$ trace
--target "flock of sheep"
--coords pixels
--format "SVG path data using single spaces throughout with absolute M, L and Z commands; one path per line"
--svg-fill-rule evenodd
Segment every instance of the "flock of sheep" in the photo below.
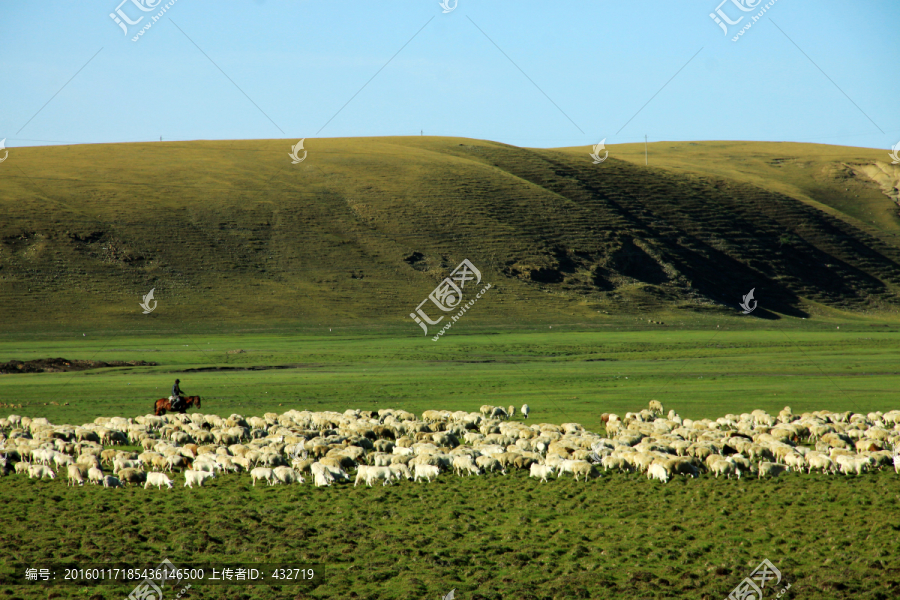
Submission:
M 464 476 L 495 472 L 506 475 L 508 469 L 523 470 L 543 482 L 567 474 L 586 480 L 599 476 L 599 470 L 643 473 L 664 483 L 679 475 L 697 477 L 703 472 L 728 477 L 755 473 L 759 478 L 773 477 L 789 471 L 854 474 L 891 465 L 900 473 L 900 457 L 893 452 L 900 436 L 900 411 L 861 414 L 821 411 L 794 415 L 788 406 L 775 417 L 763 411 L 692 421 L 670 411 L 665 418 L 662 405 L 654 399 L 647 410 L 623 415 L 603 414 L 606 437 L 587 431 L 577 423 L 527 425 L 513 420 L 515 409 L 484 405 L 478 413 L 426 410 L 419 418 L 404 410 L 325 412 L 294 411 L 247 418 L 234 414 L 227 418 L 202 414 L 100 418 L 83 426 L 53 425 L 47 419 L 12 416 L 0 419 L 0 476 L 12 472 L 35 478 L 54 478 L 65 467 L 69 485 L 92 483 L 114 488 L 130 484 L 172 488 L 176 470 L 183 473 L 184 486 L 193 488 L 220 474 L 248 472 L 254 486 L 259 479 L 270 485 L 311 482 L 320 487 L 342 482 L 388 485 L 405 479 L 431 482 L 445 471 Z M 109 447 L 117 445 L 141 446 L 143 453 Z M 530 409 L 524 404 L 519 412 L 526 420 Z

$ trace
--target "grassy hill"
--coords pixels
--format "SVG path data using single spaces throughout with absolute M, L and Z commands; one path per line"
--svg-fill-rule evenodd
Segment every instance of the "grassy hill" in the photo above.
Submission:
M 610 159 L 594 166 L 586 148 L 536 150 L 461 138 L 306 139 L 307 160 L 294 166 L 287 154 L 293 141 L 269 140 L 64 146 L 14 149 L 0 171 L 0 301 L 8 328 L 115 326 L 156 328 L 201 323 L 291 323 L 314 326 L 395 327 L 418 332 L 408 315 L 465 257 L 495 286 L 465 319 L 474 326 L 510 327 L 533 322 L 601 323 L 615 315 L 734 311 L 743 294 L 756 287 L 757 317 L 806 316 L 845 311 L 889 314 L 896 311 L 900 269 L 900 216 L 887 188 L 864 173 L 885 167 L 886 154 L 875 150 L 802 144 L 711 142 L 650 144 L 650 166 L 644 166 L 643 145 L 610 146 Z M 144 316 L 138 304 L 152 287 L 159 305 L 153 313 Z

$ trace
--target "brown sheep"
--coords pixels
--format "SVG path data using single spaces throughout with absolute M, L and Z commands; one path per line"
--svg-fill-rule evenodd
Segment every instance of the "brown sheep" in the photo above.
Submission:
M 519 469 L 526 470 L 530 469 L 531 465 L 537 462 L 534 458 L 519 455 L 511 462 L 515 467 Z
M 126 484 L 130 483 L 139 484 L 146 481 L 146 473 L 140 470 L 132 468 L 122 469 L 117 475 L 120 481 Z

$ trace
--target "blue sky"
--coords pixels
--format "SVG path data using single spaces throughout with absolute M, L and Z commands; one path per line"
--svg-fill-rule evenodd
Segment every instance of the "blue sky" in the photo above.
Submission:
M 588 145 L 606 137 L 608 144 L 653 140 L 775 140 L 888 148 L 900 140 L 898 57 L 900 53 L 900 3 L 884 0 L 802 2 L 779 0 L 736 43 L 730 39 L 759 9 L 744 14 L 729 0 L 721 8 L 732 19 L 749 15 L 726 36 L 709 16 L 721 0 L 514 2 L 459 0 L 456 8 L 445 15 L 436 0 L 373 2 L 274 0 L 207 2 L 179 0 L 136 42 L 130 40 L 150 16 L 124 34 L 109 16 L 121 0 L 4 2 L 0 7 L 2 105 L 0 131 L 8 147 L 57 143 L 108 143 L 158 140 L 303 138 L 426 134 L 479 138 L 532 147 Z M 144 14 L 129 0 L 121 8 L 133 20 Z

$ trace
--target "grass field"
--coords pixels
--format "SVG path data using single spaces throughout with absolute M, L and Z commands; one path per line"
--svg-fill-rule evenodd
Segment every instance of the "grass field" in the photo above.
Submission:
M 198 490 L 181 489 L 181 476 L 172 492 L 65 487 L 65 480 L 36 482 L 17 475 L 0 479 L 0 499 L 6 507 L 0 541 L 4 566 L 47 562 L 158 564 L 164 557 L 176 564 L 267 563 L 313 564 L 321 577 L 311 584 L 279 589 L 262 586 L 198 586 L 188 591 L 187 598 L 439 598 L 456 587 L 456 598 L 723 598 L 765 557 L 779 567 L 791 588 L 782 598 L 897 598 L 900 576 L 896 539 L 900 479 L 885 471 L 856 478 L 790 474 L 774 481 L 697 479 L 655 484 L 640 475 L 611 474 L 586 484 L 566 478 L 540 485 L 521 474 L 467 478 L 444 475 L 435 483 L 376 488 L 251 487 L 247 476 L 225 476 Z M 430 408 L 476 410 L 482 404 L 531 404 L 533 422 L 578 422 L 600 432 L 600 413 L 638 410 L 654 397 L 686 417 L 701 418 L 760 409 L 885 411 L 896 407 L 897 324 L 864 320 L 768 322 L 715 318 L 654 325 L 618 322 L 603 330 L 479 333 L 446 336 L 440 340 L 372 333 L 214 333 L 47 335 L 24 344 L 18 335 L 0 340 L 0 361 L 52 357 L 156 361 L 158 366 L 61 373 L 0 376 L 0 403 L 22 403 L 23 409 L 0 410 L 77 424 L 102 416 L 145 414 L 178 376 L 187 392 L 203 397 L 203 412 L 251 416 L 271 411 L 398 407 L 417 412 Z M 47 590 L 0 585 L 2 598 L 124 598 L 131 588 L 59 586 Z M 284 369 L 236 370 L 287 365 Z M 229 366 L 235 370 L 190 370 Z
M 167 395 L 176 377 L 188 393 L 202 396 L 204 412 L 247 415 L 298 408 L 342 411 L 349 407 L 370 410 L 392 406 L 418 412 L 428 409 L 475 410 L 484 403 L 503 405 L 529 403 L 536 419 L 554 422 L 575 421 L 596 429 L 601 413 L 639 410 L 655 397 L 688 418 L 711 418 L 758 408 L 776 412 L 788 404 L 797 412 L 823 409 L 865 411 L 894 409 L 899 328 L 896 324 L 859 321 L 839 324 L 795 321 L 795 326 L 772 325 L 765 329 L 749 329 L 747 319 L 710 319 L 703 329 L 669 325 L 627 330 L 624 326 L 597 331 L 572 331 L 560 326 L 541 333 L 449 335 L 434 343 L 425 337 L 333 334 L 324 335 L 177 333 L 158 337 L 103 334 L 30 342 L 24 351 L 18 336 L 0 343 L 0 362 L 48 357 L 154 361 L 157 367 L 112 368 L 78 372 L 0 375 L 0 402 L 23 404 L 22 415 L 45 416 L 55 422 L 87 422 L 98 416 L 134 416 L 149 412 L 154 400 Z M 244 353 L 226 354 L 240 348 Z
M 720 142 L 651 144 L 648 167 L 640 145 L 611 146 L 609 160 L 594 166 L 586 148 L 530 149 L 479 140 L 420 136 L 411 138 L 309 139 L 309 160 L 291 166 L 285 139 L 17 148 L 15 166 L 0 179 L 0 361 L 54 358 L 156 362 L 156 366 L 106 368 L 78 372 L 0 375 L 0 411 L 77 425 L 104 417 L 145 415 L 178 377 L 187 394 L 201 396 L 203 413 L 254 415 L 292 410 L 477 410 L 483 404 L 531 406 L 533 422 L 577 422 L 602 433 L 601 414 L 640 410 L 653 398 L 687 418 L 716 418 L 729 413 L 827 410 L 863 412 L 897 409 L 900 220 L 883 151 L 807 144 Z M 607 475 L 585 484 L 564 478 L 543 485 L 520 474 L 466 478 L 442 475 L 436 483 L 375 488 L 250 487 L 247 476 L 221 476 L 204 489 L 161 491 L 66 488 L 64 479 L 36 482 L 17 475 L 0 478 L 0 570 L 52 560 L 85 563 L 259 563 L 315 567 L 318 579 L 295 588 L 196 586 L 183 598 L 439 599 L 456 587 L 458 599 L 723 598 L 766 557 L 780 568 L 791 587 L 782 597 L 890 600 L 900 597 L 899 477 L 881 472 L 854 477 L 789 474 L 773 481 L 696 479 L 656 484 L 639 475 Z M 464 259 L 470 259 L 493 288 L 436 343 L 410 320 L 410 312 Z M 0 578 L 0 598 L 125 598 L 131 587 L 23 587 Z M 753 288 L 759 307 L 751 316 L 739 315 L 738 301 Z M 138 303 L 153 288 L 158 306 L 145 315 Z

